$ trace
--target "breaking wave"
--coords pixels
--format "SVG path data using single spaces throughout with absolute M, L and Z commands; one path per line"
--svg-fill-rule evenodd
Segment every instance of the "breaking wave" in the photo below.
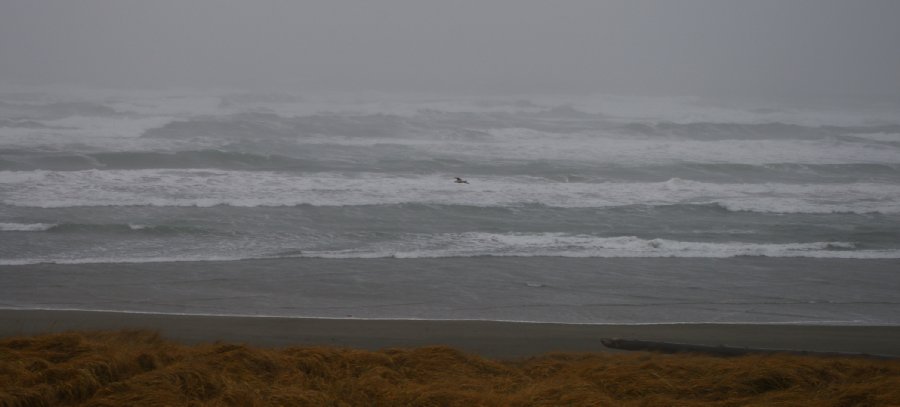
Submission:
M 92 224 L 70 223 L 53 224 L 51 223 L 0 223 L 0 231 L 9 232 L 40 232 L 63 233 L 122 233 L 137 232 L 143 234 L 170 234 L 193 233 L 205 233 L 203 229 L 187 226 L 157 225 L 133 224 Z
M 315 173 L 299 173 L 272 171 L 199 170 L 170 170 L 0 171 L 0 199 L 3 204 L 22 207 L 55 208 L 81 206 L 183 206 L 209 207 L 221 205 L 243 207 L 292 206 L 307 204 L 317 206 L 347 206 L 416 203 L 493 207 L 531 204 L 571 208 L 609 207 L 637 205 L 715 204 L 732 211 L 783 213 L 900 213 L 900 185 L 889 183 L 804 184 L 782 183 L 714 183 L 685 180 L 675 178 L 662 182 L 561 182 L 535 177 L 488 177 L 473 179 L 466 185 L 455 184 L 451 174 Z
M 0 223 L 0 231 L 13 232 L 29 232 L 46 231 L 56 226 L 55 224 L 43 223 Z
M 335 149 L 333 145 L 305 145 L 302 151 L 283 150 L 279 153 L 269 153 L 207 149 L 169 152 L 151 151 L 101 152 L 75 154 L 60 152 L 43 152 L 14 150 L 0 151 L 0 171 L 24 171 L 41 170 L 62 171 L 146 169 L 207 169 L 253 171 L 329 172 L 358 170 L 365 165 L 377 166 L 384 172 L 450 173 L 465 168 L 466 174 L 485 176 L 528 176 L 563 182 L 582 182 L 629 181 L 660 182 L 675 178 L 697 181 L 728 182 L 738 179 L 748 182 L 826 183 L 857 182 L 860 178 L 873 182 L 900 182 L 900 164 L 892 163 L 807 164 L 793 163 L 756 164 L 687 162 L 663 164 L 632 165 L 613 163 L 531 161 L 527 160 L 510 160 L 499 162 L 462 156 L 451 159 L 421 151 L 404 151 L 396 145 L 374 146 L 365 152 L 357 148 Z M 391 160 L 391 156 L 413 153 L 418 156 Z
M 522 234 L 506 234 L 471 232 L 464 233 L 417 236 L 406 241 L 385 243 L 357 249 L 330 251 L 305 251 L 284 253 L 290 256 L 334 258 L 425 258 L 494 256 L 620 257 L 684 257 L 721 258 L 743 256 L 843 258 L 900 258 L 900 250 L 857 250 L 853 242 L 818 242 L 796 243 L 697 242 L 662 239 L 644 239 L 632 236 L 605 237 L 556 233 Z
M 514 257 L 626 258 L 649 257 L 722 258 L 746 256 L 868 259 L 900 259 L 900 250 L 858 250 L 853 242 L 804 242 L 788 243 L 700 242 L 663 239 L 644 239 L 632 236 L 608 237 L 559 233 L 508 233 L 465 232 L 433 235 L 413 234 L 396 241 L 365 244 L 353 249 L 331 250 L 305 250 L 301 248 L 273 252 L 232 250 L 220 253 L 205 252 L 147 256 L 128 253 L 118 255 L 111 253 L 85 253 L 81 255 L 63 257 L 47 256 L 31 258 L 9 258 L 0 260 L 0 265 L 19 265 L 41 263 L 77 264 L 86 263 L 133 263 L 199 261 L 231 261 L 252 259 L 295 258 L 363 259 L 372 258 L 393 258 L 402 259 L 480 257 L 487 256 Z

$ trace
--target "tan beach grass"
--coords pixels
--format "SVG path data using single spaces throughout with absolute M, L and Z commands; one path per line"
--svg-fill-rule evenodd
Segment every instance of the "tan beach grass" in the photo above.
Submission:
M 646 353 L 559 353 L 514 360 L 491 360 L 442 346 L 372 351 L 327 347 L 260 348 L 224 343 L 189 345 L 169 341 L 150 331 L 95 331 L 17 337 L 0 340 L 0 406 L 98 406 L 223 405 L 246 406 L 342 405 L 391 406 L 565 405 L 618 406 L 641 405 L 725 406 L 764 405 L 868 406 L 900 405 L 900 361 L 839 357 L 813 357 L 778 355 L 725 358 L 697 355 L 665 355 Z

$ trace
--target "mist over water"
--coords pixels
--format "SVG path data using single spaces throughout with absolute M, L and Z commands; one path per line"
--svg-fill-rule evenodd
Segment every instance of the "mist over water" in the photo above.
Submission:
M 900 121 L 880 104 L 845 109 L 732 103 L 719 105 L 698 98 L 650 98 L 613 96 L 447 97 L 378 94 L 373 96 L 212 91 L 95 91 L 38 92 L 30 91 L 0 93 L 0 264 L 234 260 L 260 258 L 436 258 L 481 256 L 656 257 L 716 258 L 742 256 L 900 259 Z

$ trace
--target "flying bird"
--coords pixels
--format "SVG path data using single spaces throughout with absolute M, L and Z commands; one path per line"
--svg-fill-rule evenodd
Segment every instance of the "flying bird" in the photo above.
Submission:
M 463 184 L 468 184 L 468 181 L 465 180 L 459 177 L 455 177 L 455 183 Z

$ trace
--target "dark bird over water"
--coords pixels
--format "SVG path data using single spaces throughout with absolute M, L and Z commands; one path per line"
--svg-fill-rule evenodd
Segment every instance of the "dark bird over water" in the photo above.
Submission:
M 468 184 L 468 181 L 465 180 L 459 177 L 455 177 L 455 183 L 459 183 L 461 184 L 463 183 Z

